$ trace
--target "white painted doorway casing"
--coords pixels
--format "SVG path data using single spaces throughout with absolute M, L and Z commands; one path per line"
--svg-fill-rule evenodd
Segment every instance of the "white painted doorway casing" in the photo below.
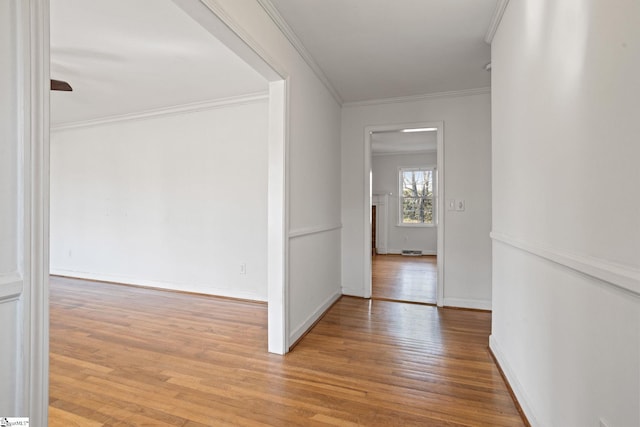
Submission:
M 19 191 L 17 197 L 21 219 L 18 234 L 18 245 L 22 258 L 22 289 L 16 297 L 22 300 L 21 312 L 14 325 L 4 325 L 21 331 L 22 349 L 16 375 L 21 380 L 15 395 L 20 397 L 16 405 L 17 414 L 29 416 L 32 426 L 47 426 L 49 369 L 48 360 L 49 324 L 48 314 L 49 236 L 49 72 L 50 56 L 49 25 L 50 19 L 49 0 L 15 1 L 16 17 L 12 43 L 16 50 L 17 96 L 15 106 L 18 113 L 17 136 L 21 162 L 18 169 Z M 269 125 L 268 242 L 268 312 L 269 352 L 285 354 L 289 348 L 287 293 L 288 227 L 288 108 L 287 73 L 271 59 L 258 44 L 227 16 L 215 0 L 175 0 L 179 6 L 192 11 L 193 17 L 266 78 L 270 83 Z
M 11 5 L 14 22 L 11 28 L 11 47 L 14 51 L 16 85 L 12 107 L 15 111 L 16 126 L 15 141 L 17 152 L 16 194 L 12 200 L 16 202 L 17 218 L 16 247 L 17 263 L 16 280 L 11 299 L 19 301 L 17 315 L 2 326 L 7 329 L 14 328 L 17 332 L 19 350 L 12 348 L 6 350 L 18 352 L 15 370 L 16 380 L 13 405 L 16 416 L 29 416 L 31 425 L 46 426 L 48 405 L 49 315 L 48 282 L 49 248 L 49 70 L 49 0 L 14 0 Z
M 172 0 L 205 29 L 269 81 L 268 187 L 267 285 L 268 303 L 268 350 L 273 353 L 284 354 L 289 350 L 289 335 L 287 298 L 288 280 L 288 202 L 289 198 L 288 191 L 288 73 L 263 50 L 261 46 L 234 21 L 215 0 Z
M 388 253 L 388 214 L 389 194 L 373 194 L 372 197 L 371 205 L 376 207 L 376 223 L 371 226 L 376 228 L 376 253 L 382 255 Z
M 442 307 L 444 303 L 444 265 L 445 261 L 444 254 L 444 224 L 445 220 L 444 209 L 444 179 L 445 175 L 444 166 L 444 122 L 439 121 L 435 122 L 427 122 L 369 126 L 365 127 L 364 160 L 364 240 L 363 244 L 364 262 L 363 268 L 364 278 L 364 298 L 372 298 L 372 262 L 371 258 L 372 248 L 371 236 L 372 232 L 372 196 L 371 170 L 372 165 L 371 135 L 376 132 L 389 132 L 410 129 L 435 128 L 437 141 L 437 183 L 436 187 L 437 235 L 437 291 L 436 300 L 437 306 Z

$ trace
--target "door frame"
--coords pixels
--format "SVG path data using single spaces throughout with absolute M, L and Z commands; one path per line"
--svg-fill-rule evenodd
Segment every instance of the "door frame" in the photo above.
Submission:
M 16 410 L 29 417 L 32 425 L 47 426 L 49 398 L 48 388 L 49 380 L 49 196 L 50 192 L 49 157 L 49 105 L 50 51 L 49 27 L 50 21 L 50 0 L 15 0 L 17 18 L 15 27 L 18 83 L 17 87 L 18 135 L 22 157 L 19 170 L 21 185 L 20 192 L 23 235 L 18 244 L 24 255 L 21 338 L 23 345 L 22 359 L 17 373 L 20 401 L 16 403 Z M 178 6 L 192 10 L 195 18 L 232 50 L 269 81 L 269 111 L 268 244 L 268 351 L 282 355 L 289 351 L 288 332 L 288 273 L 289 243 L 287 237 L 289 221 L 289 112 L 288 73 L 239 25 L 228 15 L 216 0 L 173 0 Z
M 372 195 L 372 200 L 371 205 L 376 206 L 377 212 L 377 220 L 375 224 L 372 221 L 372 227 L 376 226 L 376 237 L 378 246 L 383 245 L 384 251 L 378 254 L 388 254 L 388 208 L 389 194 L 384 194 L 382 195 Z
M 288 205 L 289 201 L 289 143 L 289 76 L 285 69 L 279 64 L 255 41 L 251 35 L 229 16 L 216 0 L 171 0 L 211 34 L 269 81 L 268 175 L 267 262 L 268 336 L 268 352 L 283 355 L 289 351 L 288 298 L 288 278 L 289 243 L 287 231 L 289 227 Z
M 364 230 L 363 254 L 365 254 L 363 266 L 364 288 L 364 298 L 371 298 L 372 294 L 371 227 L 372 184 L 371 179 L 372 152 L 371 147 L 371 135 L 376 132 L 400 131 L 404 129 L 436 128 L 437 150 L 437 193 L 436 197 L 437 213 L 437 286 L 436 305 L 441 308 L 444 303 L 444 293 L 445 279 L 444 274 L 445 256 L 445 226 L 444 203 L 445 174 L 444 121 L 435 121 L 433 122 L 403 123 L 397 124 L 366 126 L 364 133 L 364 214 L 363 220 Z
M 49 77 L 49 0 L 15 0 L 15 10 L 14 45 L 16 49 L 16 87 L 18 163 L 18 235 L 17 248 L 22 257 L 18 272 L 22 279 L 19 334 L 22 350 L 18 355 L 16 415 L 29 417 L 32 425 L 47 425 L 49 365 L 49 299 L 48 295 L 49 257 Z

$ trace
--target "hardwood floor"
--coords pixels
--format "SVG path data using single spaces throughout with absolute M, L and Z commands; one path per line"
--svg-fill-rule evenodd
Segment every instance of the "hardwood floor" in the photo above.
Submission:
M 116 285 L 59 278 L 51 278 L 50 426 L 219 426 L 223 425 L 380 426 L 519 426 L 523 424 L 504 383 L 487 350 L 491 314 L 442 309 L 436 307 L 343 297 L 288 356 L 267 354 L 266 305 Z
M 436 303 L 437 287 L 437 256 L 430 256 L 410 257 L 398 255 L 377 255 L 372 257 L 372 298 L 379 299 L 434 304 Z

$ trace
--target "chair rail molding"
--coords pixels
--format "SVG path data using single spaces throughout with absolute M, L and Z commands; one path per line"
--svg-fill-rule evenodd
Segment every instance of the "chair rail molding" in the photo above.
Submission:
M 342 228 L 342 224 L 335 223 L 337 224 L 331 224 L 314 226 L 301 228 L 289 231 L 289 238 L 296 238 L 316 234 L 338 230 Z
M 24 281 L 21 275 L 15 273 L 13 274 L 0 276 L 0 303 L 4 303 L 6 302 L 13 301 L 19 298 L 23 291 L 24 285 Z
M 636 297 L 640 297 L 640 270 L 633 267 L 614 263 L 604 260 L 588 256 L 575 254 L 553 248 L 527 242 L 493 230 L 490 235 L 494 242 L 504 244 L 532 254 L 581 273 L 590 276 L 610 285 L 620 289 Z

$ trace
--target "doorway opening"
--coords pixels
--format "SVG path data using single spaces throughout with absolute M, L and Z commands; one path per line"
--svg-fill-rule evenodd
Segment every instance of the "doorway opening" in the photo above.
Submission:
M 227 103 L 235 95 L 219 96 L 225 105 L 248 105 L 255 101 L 261 103 L 261 109 L 268 114 L 263 136 L 265 143 L 263 159 L 266 165 L 262 182 L 266 182 L 265 191 L 264 215 L 259 220 L 265 224 L 261 231 L 264 235 L 264 244 L 262 285 L 267 289 L 261 291 L 268 304 L 268 351 L 282 355 L 287 352 L 290 344 L 287 340 L 288 334 L 286 298 L 287 244 L 285 231 L 287 223 L 286 160 L 286 131 L 288 98 L 286 75 L 278 65 L 267 61 L 266 57 L 250 38 L 230 29 L 238 27 L 227 21 L 230 17 L 220 17 L 213 8 L 197 0 L 174 0 L 162 5 L 152 2 L 143 2 L 135 6 L 149 9 L 150 13 L 159 12 L 164 20 L 184 12 L 190 17 L 195 32 L 209 33 L 251 70 L 246 73 L 257 73 L 266 83 L 266 92 L 258 95 L 250 94 L 246 97 L 255 99 Z M 181 44 L 179 39 L 175 47 L 170 43 L 160 43 L 154 46 L 157 41 L 144 32 L 150 29 L 140 24 L 141 35 L 131 43 L 126 42 L 121 46 L 137 47 L 146 53 L 155 50 L 175 49 L 175 63 L 168 67 L 179 66 L 180 58 L 199 49 L 197 42 Z M 100 62 L 106 66 L 111 63 L 122 62 L 121 53 L 105 54 L 92 54 L 89 46 L 82 52 L 61 49 L 61 53 L 69 55 L 79 53 L 84 57 L 86 66 Z M 196 101 L 187 101 L 188 107 L 182 111 L 180 105 L 168 113 L 183 116 L 190 111 L 203 111 L 216 105 L 197 105 L 204 102 Z M 176 195 L 197 192 L 201 193 L 202 200 L 215 200 L 224 191 L 223 187 L 208 195 L 205 189 L 184 188 L 182 192 L 177 190 Z M 185 89 L 197 93 L 199 83 L 203 93 L 207 84 L 218 84 L 217 79 L 213 75 L 210 80 L 203 79 L 196 84 L 185 78 Z M 125 210 L 115 211 L 105 205 L 102 213 L 106 216 L 126 216 L 132 213 Z M 51 68 L 58 72 L 74 73 L 70 61 Z M 235 274 L 247 276 L 251 269 L 250 265 L 238 263 Z M 169 212 L 158 220 L 158 238 L 162 233 L 161 224 L 171 219 L 175 212 Z M 183 234 L 187 239 L 191 225 L 195 226 L 196 221 L 183 223 Z M 227 184 L 232 183 L 234 178 L 249 172 L 237 171 L 229 173 Z M 159 84 L 157 93 L 150 93 L 150 97 L 171 91 Z M 167 180 L 159 186 L 171 187 L 176 181 L 167 176 Z M 154 81 L 158 77 L 154 72 L 140 78 Z M 163 159 L 168 166 L 177 156 L 168 155 Z M 141 174 L 137 177 L 142 181 L 150 179 L 148 175 Z M 51 8 L 51 20 L 54 24 L 56 9 Z M 184 174 L 191 174 L 195 168 L 182 169 Z M 157 74 L 161 74 L 164 70 L 156 64 Z M 109 90 L 109 84 L 102 84 L 102 90 Z M 96 75 L 88 75 L 89 80 L 101 77 Z M 68 78 L 70 85 L 74 86 L 73 76 Z M 199 165 L 201 171 L 207 170 L 206 165 Z M 75 256 L 75 252 L 68 251 L 68 257 Z M 113 198 L 121 198 L 122 194 L 113 194 Z M 150 145 L 148 154 L 155 156 Z M 189 128 L 184 128 L 186 141 Z M 45 245 L 50 248 L 50 242 L 45 238 Z M 215 258 L 209 258 L 209 263 L 216 263 Z M 122 98 L 121 103 L 126 104 L 128 98 Z M 126 69 L 127 63 L 123 62 L 120 66 Z M 207 269 L 206 261 L 200 265 Z M 202 251 L 204 261 L 207 251 Z M 174 204 L 180 205 L 179 197 Z M 123 4 L 123 8 L 134 7 Z M 48 181 L 46 192 L 50 191 Z M 96 25 L 95 32 L 101 31 Z M 157 208 L 163 208 L 162 202 Z M 244 155 L 252 154 L 249 150 Z M 175 145 L 174 150 L 181 149 Z M 86 24 L 84 20 L 77 21 Z M 78 86 L 78 96 L 81 92 Z M 108 255 L 117 255 L 112 252 Z
M 399 301 L 442 306 L 444 290 L 444 211 L 443 207 L 444 183 L 444 143 L 442 122 L 429 122 L 366 127 L 365 132 L 365 232 L 364 252 L 372 256 L 365 256 L 364 274 L 365 280 L 365 297 L 376 299 Z

